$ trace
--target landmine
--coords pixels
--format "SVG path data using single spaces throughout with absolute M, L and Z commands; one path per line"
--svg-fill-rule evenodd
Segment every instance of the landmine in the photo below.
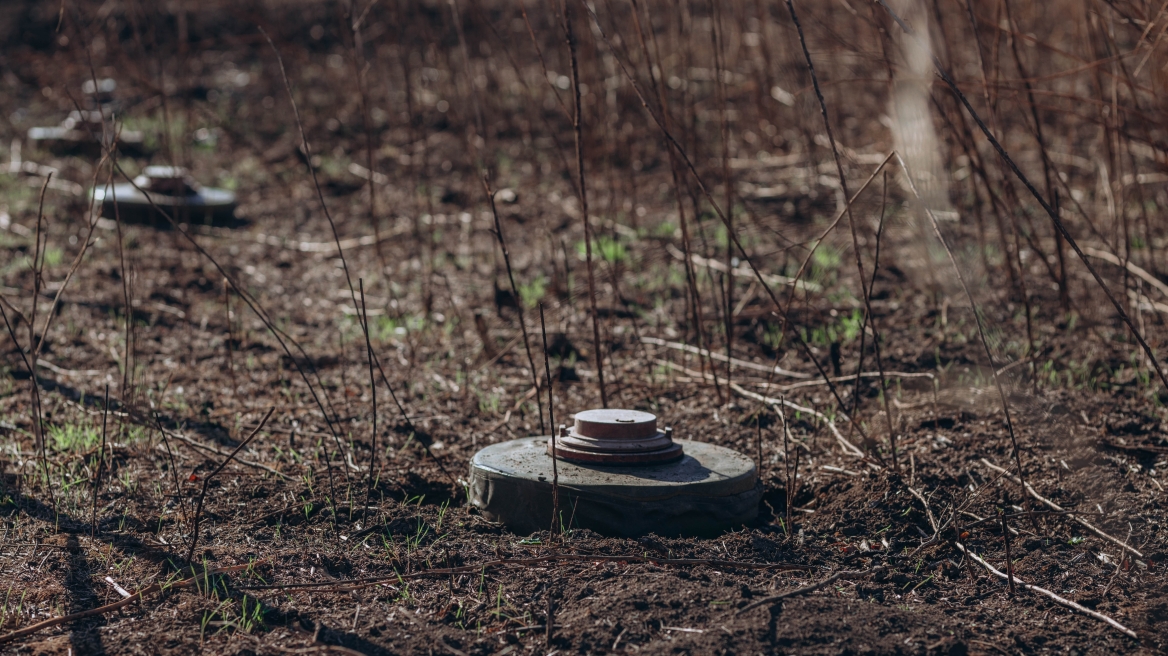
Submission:
M 115 144 L 120 153 L 132 156 L 144 155 L 147 151 L 143 132 L 125 129 L 115 116 L 117 107 L 113 94 L 117 85 L 112 78 L 97 80 L 96 86 L 92 80 L 85 82 L 82 89 L 88 109 L 73 109 L 58 126 L 29 128 L 27 135 L 30 143 L 61 155 L 78 154 L 98 157 L 110 144 Z
M 158 210 L 166 211 L 176 222 L 210 225 L 232 225 L 235 221 L 236 196 L 229 190 L 201 186 L 180 167 L 160 166 L 149 166 L 132 182 L 99 187 L 94 190 L 94 204 L 100 206 L 101 216 L 133 223 L 143 223 L 166 227 L 170 225 Z
M 126 130 L 102 109 L 96 110 L 73 110 L 59 126 L 30 128 L 27 135 L 30 142 L 41 146 L 52 152 L 59 154 L 79 154 L 97 156 L 109 145 L 115 144 L 119 152 L 132 156 L 144 155 L 146 151 L 143 134 L 138 131 Z
M 673 429 L 658 430 L 656 415 L 634 410 L 588 410 L 575 415 L 573 428 L 561 426 L 555 444 L 559 492 L 559 527 L 589 529 L 608 536 L 634 537 L 653 533 L 660 536 L 713 536 L 755 519 L 762 489 L 753 460 L 730 449 L 703 442 L 673 439 Z M 470 468 L 470 501 L 488 519 L 501 522 L 517 533 L 525 535 L 552 527 L 553 503 L 553 473 L 552 442 L 549 436 L 537 436 L 491 445 L 474 454 Z

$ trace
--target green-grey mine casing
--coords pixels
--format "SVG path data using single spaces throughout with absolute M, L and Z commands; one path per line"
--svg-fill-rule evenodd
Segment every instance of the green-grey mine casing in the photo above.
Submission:
M 652 533 L 662 536 L 713 536 L 755 519 L 762 491 L 755 465 L 749 458 L 730 449 L 706 443 L 680 440 L 685 456 L 677 462 L 640 466 L 580 464 L 557 459 L 560 515 L 562 527 L 586 528 L 607 536 L 634 537 Z M 490 520 L 499 521 L 518 534 L 526 535 L 552 527 L 552 458 L 546 453 L 547 436 L 518 439 L 485 447 L 473 457 L 470 469 L 470 501 Z

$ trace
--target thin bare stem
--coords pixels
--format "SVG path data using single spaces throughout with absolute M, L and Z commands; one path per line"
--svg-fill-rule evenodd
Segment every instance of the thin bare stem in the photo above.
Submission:
M 552 484 L 553 490 L 553 506 L 551 532 L 553 536 L 557 531 L 559 511 L 559 499 L 557 441 L 559 429 L 556 425 L 554 418 L 554 406 L 553 389 L 548 352 L 543 303 L 539 303 L 541 333 L 543 342 L 545 373 L 548 384 L 549 422 L 552 428 L 551 438 L 551 449 L 553 476 Z
M 599 314 L 597 309 L 592 250 L 592 233 L 588 202 L 582 133 L 582 107 L 576 41 L 572 20 L 571 0 L 563 0 L 561 5 L 563 31 L 570 54 L 571 69 L 574 94 L 573 128 L 575 137 L 578 193 L 580 197 L 585 236 L 585 250 L 588 290 L 592 319 L 593 337 L 599 389 L 602 407 L 608 408 L 608 403 L 603 370 L 603 346 L 600 339 L 599 324 Z
M 368 478 L 365 499 L 362 512 L 362 527 L 367 526 L 366 516 L 374 482 L 374 474 L 377 457 L 377 421 L 378 415 L 377 408 L 376 381 L 374 376 L 373 353 L 368 327 L 368 316 L 363 285 L 363 279 L 359 277 L 359 289 L 360 293 L 362 321 L 366 327 L 364 331 L 371 396 L 372 414 L 372 423 L 371 440 L 368 470 Z
M 1021 457 L 1007 398 L 1000 380 L 983 323 L 983 317 L 971 292 L 949 244 L 942 233 L 938 222 L 932 210 L 923 202 L 916 188 L 912 173 L 898 153 L 897 158 L 911 191 L 929 220 L 935 235 L 943 246 L 952 265 L 954 271 L 965 294 L 972 307 L 979 339 L 983 346 L 1004 413 L 1004 417 L 1013 450 L 1014 459 L 1019 471 L 1019 477 L 1025 482 L 1025 477 Z
M 1014 570 L 1011 552 L 1010 533 L 1005 513 L 1000 511 L 999 516 L 1004 541 L 1006 558 L 1005 567 L 1010 595 L 1014 596 L 1016 593 L 1013 570 Z
M 937 73 L 962 103 L 1002 159 L 1049 216 L 1054 226 L 1075 252 L 1102 290 L 1147 356 L 1165 388 L 1168 388 L 1168 378 L 1151 348 L 1126 311 L 1090 262 L 1055 210 L 1043 197 L 989 129 L 936 56 L 930 50 L 930 55 Z M 906 34 L 915 37 L 915 33 L 891 8 L 885 0 L 878 0 Z
M 151 196 L 139 185 L 115 161 L 114 166 L 119 174 L 147 199 L 153 211 L 157 213 L 203 257 L 214 266 L 217 272 L 228 280 L 239 296 L 276 340 L 303 380 L 334 438 L 339 441 L 333 419 L 337 415 L 326 396 L 323 401 L 317 391 L 317 386 L 323 390 L 324 386 L 306 353 L 299 343 L 284 331 L 277 327 L 260 302 L 238 284 L 226 269 L 199 244 L 184 227 L 177 222 L 172 215 L 156 204 Z M 313 375 L 317 385 L 313 384 L 301 363 L 303 361 Z M 325 448 L 324 453 L 326 465 L 331 473 L 331 460 Z M 300 354 L 300 358 L 295 357 L 289 344 Z M 333 516 L 335 521 L 335 503 Z
M 107 382 L 105 386 L 102 419 L 102 437 L 92 493 L 91 538 L 95 538 L 97 521 L 97 505 L 100 486 L 102 469 L 104 464 L 105 448 L 107 437 L 107 422 L 109 410 L 109 386 Z
M 860 571 L 840 571 L 819 582 L 791 590 L 755 601 L 738 610 L 735 615 L 740 615 L 758 607 L 777 603 L 784 599 L 797 596 L 805 595 L 828 586 L 838 580 L 843 579 L 854 579 L 863 578 L 873 573 L 874 569 Z
M 269 44 L 277 60 L 286 92 L 292 107 L 299 133 L 307 167 L 311 176 L 319 203 L 326 218 L 337 246 L 338 256 L 341 262 L 353 307 L 357 307 L 357 297 L 335 223 L 327 206 L 315 169 L 312 164 L 312 153 L 295 100 L 291 84 L 280 52 L 262 27 L 258 28 Z M 330 491 L 334 529 L 336 525 L 335 508 L 335 487 L 331 464 L 326 447 L 325 451 L 330 481 Z M 339 453 L 343 454 L 344 450 L 338 434 L 333 430 L 333 438 Z M 343 468 L 347 482 L 349 478 L 348 468 Z M 363 330 L 369 330 L 362 321 Z M 370 171 L 370 178 L 374 173 Z
M 539 385 L 538 374 L 534 364 L 525 318 L 524 304 L 516 284 L 511 263 L 510 254 L 495 201 L 495 193 L 490 187 L 485 171 L 482 182 L 494 220 L 496 236 L 504 257 L 504 261 L 511 289 L 516 301 L 516 307 L 526 354 L 529 364 L 536 401 L 541 434 L 545 429 L 542 408 L 542 402 L 539 395 Z
M 883 402 L 892 458 L 893 468 L 899 472 L 896 444 L 896 437 L 891 418 L 891 411 L 887 395 L 887 383 L 884 376 L 879 336 L 871 306 L 870 287 L 866 282 L 857 228 L 850 203 L 845 206 L 853 243 L 853 250 L 861 285 L 866 314 L 873 331 L 873 344 L 881 386 L 881 398 Z M 826 104 L 806 41 L 804 33 L 795 8 L 793 0 L 786 0 L 787 7 L 795 25 L 821 113 L 825 129 L 845 199 L 850 197 L 847 182 L 829 118 Z
M 170 445 L 167 432 L 163 427 L 157 412 L 152 412 L 150 416 L 153 418 L 154 426 L 161 436 L 168 457 L 169 465 L 174 481 L 174 498 L 177 506 L 180 510 L 184 522 L 187 521 L 186 507 L 181 498 L 181 484 L 178 477 L 178 472 Z
M 725 227 L 730 227 L 727 217 L 703 180 L 692 161 L 676 138 L 664 123 L 662 118 L 650 106 L 643 91 L 604 31 L 597 16 L 586 6 L 600 35 L 608 46 L 625 77 L 630 83 L 640 102 L 669 143 L 676 149 L 702 194 Z M 728 229 L 727 234 L 758 281 L 760 286 L 767 294 L 776 310 L 783 308 L 774 291 L 745 249 L 737 235 Z M 812 351 L 810 345 L 796 332 L 797 341 L 810 361 L 824 379 L 828 379 L 828 387 L 841 410 L 845 405 L 838 389 Z M 855 428 L 867 445 L 870 439 L 860 425 L 856 424 Z M 784 316 L 784 328 L 790 324 Z M 880 458 L 879 454 L 872 450 L 875 457 Z
M 347 26 L 352 37 L 351 52 L 351 59 L 360 99 L 366 150 L 366 164 L 368 171 L 368 199 L 369 205 L 368 218 L 376 238 L 376 252 L 383 269 L 386 265 L 382 244 L 379 220 L 377 214 L 377 200 L 375 179 L 377 176 L 372 122 L 371 118 L 369 94 L 366 82 L 366 75 L 369 64 L 364 57 L 364 42 L 361 30 L 361 23 L 378 0 L 371 0 L 359 17 L 352 17 L 356 5 L 350 1 Z
M 255 428 L 219 465 L 212 473 L 205 478 L 195 511 L 192 530 L 192 540 L 186 558 L 188 565 L 192 564 L 192 560 L 199 536 L 199 525 L 201 517 L 201 511 L 209 483 L 234 457 L 246 445 L 258 434 L 275 410 L 273 405 L 267 412 Z
M 4 307 L 5 303 L 0 303 L 0 316 L 2 316 L 9 335 L 26 368 L 29 372 L 30 380 L 31 410 L 34 434 L 35 446 L 39 452 L 44 479 L 44 483 L 49 492 L 55 513 L 56 507 L 56 496 L 49 482 L 49 474 L 45 441 L 43 431 L 41 405 L 39 384 L 36 367 L 20 345 L 15 329 Z
M 227 323 L 227 339 L 226 343 L 227 365 L 230 376 L 233 394 L 238 398 L 238 389 L 233 362 L 233 343 L 234 339 L 233 330 L 233 324 L 230 303 L 230 284 L 225 277 L 223 283 L 225 307 L 225 316 Z
M 727 216 L 727 232 L 733 232 L 734 208 L 734 189 L 730 172 L 730 130 L 723 72 L 725 68 L 724 55 L 724 38 L 722 34 L 722 3 L 709 0 L 710 10 L 713 17 L 711 28 L 715 66 L 715 101 L 719 107 L 721 147 L 721 165 Z M 732 381 L 732 362 L 728 359 L 733 357 L 734 320 L 733 316 L 734 300 L 734 277 L 730 272 L 734 269 L 732 240 L 727 239 L 725 252 L 727 272 L 723 277 L 725 288 L 723 295 L 725 342 L 727 360 L 726 373 L 727 385 Z
M 682 191 L 682 175 L 679 169 L 678 153 L 670 146 L 668 150 L 674 195 L 678 210 L 683 252 L 685 256 L 684 266 L 692 316 L 699 349 L 699 362 L 704 373 L 708 363 L 719 405 L 725 401 L 717 370 L 712 361 L 712 351 L 706 352 L 706 344 L 712 341 L 706 337 L 702 304 L 697 275 L 694 269 L 694 257 L 688 221 Z M 632 15 L 645 61 L 649 69 L 650 79 L 657 97 L 664 124 L 668 127 L 672 120 L 667 97 L 658 75 L 653 72 L 659 70 L 654 61 L 654 57 L 647 44 L 640 16 L 641 10 L 636 0 L 631 0 L 633 10 Z M 653 42 L 656 51 L 657 43 L 654 33 Z M 728 370 L 732 363 L 727 361 Z

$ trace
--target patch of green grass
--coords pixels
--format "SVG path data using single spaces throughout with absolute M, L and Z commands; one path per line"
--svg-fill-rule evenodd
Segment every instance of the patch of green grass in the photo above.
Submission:
M 666 221 L 657 225 L 653 230 L 653 234 L 658 237 L 669 238 L 675 234 L 678 227 L 671 222 Z
M 79 451 L 92 449 L 101 443 L 101 427 L 88 424 L 65 424 L 63 425 L 52 425 L 47 429 L 51 447 L 58 451 Z
M 52 247 L 47 247 L 44 252 L 44 262 L 47 267 L 55 267 L 60 265 L 63 259 L 63 252 L 60 248 Z
M 547 286 L 547 278 L 541 275 L 526 283 L 520 284 L 518 289 L 521 300 L 525 307 L 530 308 L 536 307 L 540 300 L 542 300 L 546 294 Z
M 842 262 L 842 251 L 828 244 L 821 244 L 813 254 L 807 276 L 809 281 L 825 285 L 834 282 Z
M 593 254 L 598 256 L 606 262 L 610 264 L 622 263 L 628 259 L 628 252 L 624 244 L 618 240 L 608 236 L 603 235 L 593 239 Z M 576 250 L 582 257 L 586 255 L 586 244 L 582 241 L 576 245 Z
M 370 318 L 370 336 L 373 341 L 383 342 L 403 338 L 411 332 L 421 332 L 426 326 L 425 316 L 419 315 L 411 315 L 406 317 L 399 317 L 379 316 Z M 355 328 L 354 336 L 361 336 L 357 316 L 348 316 L 345 321 L 346 325 Z
M 478 394 L 479 398 L 479 402 L 478 404 L 480 412 L 491 414 L 498 414 L 501 404 L 501 400 L 498 394 L 492 393 L 486 395 Z
M 806 329 L 802 329 L 802 335 L 804 340 L 814 345 L 825 346 L 838 341 L 845 344 L 857 339 L 863 326 L 863 315 L 857 307 L 850 315 L 842 316 L 837 322 L 825 326 L 815 327 L 809 333 Z
M 8 206 L 8 210 L 14 219 L 28 212 L 34 213 L 26 224 L 35 222 L 35 214 L 39 201 L 39 188 L 35 188 L 26 182 L 25 178 L 5 176 L 0 182 L 0 195 Z M 46 213 L 50 206 L 50 196 L 46 195 Z
M 781 327 L 777 325 L 768 325 L 762 340 L 764 344 L 773 349 L 777 349 L 780 347 L 783 340 L 783 331 Z
M 407 330 L 397 319 L 384 316 L 379 316 L 372 323 L 371 337 L 378 341 L 383 342 L 406 334 Z

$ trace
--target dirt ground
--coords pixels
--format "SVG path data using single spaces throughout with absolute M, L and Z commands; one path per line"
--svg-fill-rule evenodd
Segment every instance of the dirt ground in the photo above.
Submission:
M 1090 272 L 1068 249 L 1061 280 L 1055 235 L 1041 210 L 973 132 L 939 81 L 932 91 L 941 151 L 956 212 L 980 218 L 946 225 L 958 269 L 924 246 L 920 206 L 892 164 L 851 205 L 859 231 L 850 233 L 835 163 L 792 19 L 784 3 L 684 3 L 684 8 L 576 7 L 596 312 L 592 312 L 577 176 L 570 53 L 551 4 L 463 3 L 174 3 L 14 3 L 0 10 L 0 138 L 10 166 L 0 173 L 0 293 L 9 328 L 0 339 L 0 650 L 6 653 L 449 654 L 1091 654 L 1168 652 L 1168 392 Z M 548 409 L 538 304 L 543 303 L 556 421 L 601 404 L 593 329 L 599 333 L 608 406 L 652 411 L 680 437 L 729 446 L 758 460 L 765 493 L 757 519 L 715 538 L 608 538 L 579 527 L 520 536 L 484 518 L 467 501 L 468 460 L 483 445 L 540 433 Z M 1125 260 L 1090 259 L 1155 350 L 1163 345 L 1163 183 L 1116 187 L 1067 159 L 1102 152 L 1061 86 L 1040 104 L 1053 158 L 1034 146 L 1022 85 L 1002 83 L 998 131 L 1035 180 L 1049 158 L 1081 208 L 1113 207 L 1111 217 L 1071 223 L 1084 245 L 1111 252 L 1119 232 Z M 896 144 L 876 117 L 888 105 L 892 21 L 878 7 L 798 5 L 854 195 Z M 237 191 L 236 225 L 139 224 L 95 216 L 87 190 L 135 174 L 147 164 L 182 164 L 200 182 Z M 145 155 L 54 151 L 26 139 L 29 127 L 55 124 L 84 102 L 84 81 L 114 77 L 122 127 L 146 135 Z M 1116 138 L 1114 177 L 1164 174 L 1159 132 L 1134 120 L 1160 111 L 1138 82 L 1115 99 L 1135 106 Z M 1043 9 L 1015 7 L 1030 73 L 998 42 L 1003 78 L 1038 80 L 1070 59 Z M 1143 5 L 1097 4 L 1076 17 L 1138 53 Z M 673 99 L 679 144 L 675 152 L 623 73 Z M 137 594 L 132 603 L 14 638 L 4 635 Z M 964 3 L 940 2 L 934 30 L 969 30 Z M 755 278 L 713 206 L 729 196 L 736 236 L 767 283 Z M 977 61 L 973 44 L 939 40 L 953 62 Z M 306 153 L 275 53 L 280 52 L 311 153 Z M 997 3 L 973 3 L 984 31 L 993 32 Z M 730 45 L 717 63 L 709 42 L 712 22 Z M 643 47 L 629 13 L 643 10 L 650 42 Z M 842 574 L 825 586 L 759 605 L 752 604 Z M 695 345 L 733 354 L 736 364 L 697 355 Z M 483 170 L 496 197 L 497 220 L 484 192 Z M 837 216 L 842 221 L 816 250 L 811 246 Z M 34 357 L 29 323 L 46 336 Z M 981 94 L 967 66 L 959 81 Z M 265 426 L 229 459 L 273 407 Z M 805 409 L 779 412 L 779 396 Z M 1011 562 L 1017 586 L 998 576 Z

